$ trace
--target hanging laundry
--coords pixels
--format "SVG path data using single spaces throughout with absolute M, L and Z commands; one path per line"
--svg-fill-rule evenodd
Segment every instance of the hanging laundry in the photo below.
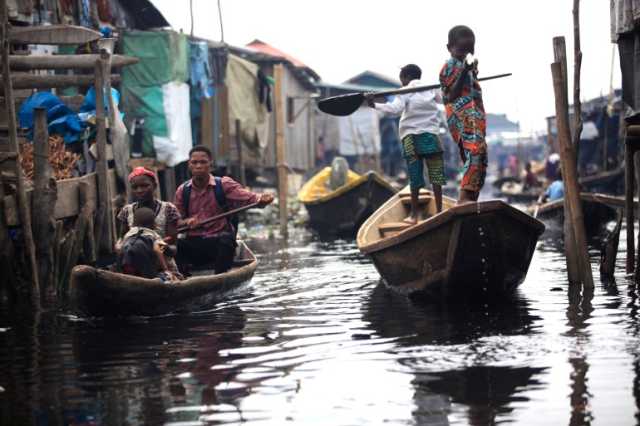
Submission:
M 208 44 L 206 42 L 197 41 L 193 42 L 190 42 L 190 82 L 198 101 L 203 98 L 210 98 L 214 93 L 211 68 L 209 62 Z

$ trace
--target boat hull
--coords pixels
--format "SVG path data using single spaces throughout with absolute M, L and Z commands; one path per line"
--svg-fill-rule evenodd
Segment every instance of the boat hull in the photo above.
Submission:
M 71 306 L 74 311 L 91 316 L 126 316 L 139 315 L 144 316 L 159 315 L 179 311 L 187 311 L 204 307 L 212 304 L 249 283 L 255 272 L 258 261 L 244 243 L 240 242 L 234 268 L 223 274 L 207 275 L 201 272 L 183 281 L 172 283 L 164 283 L 159 279 L 148 279 L 95 268 L 85 265 L 76 266 L 72 269 L 69 293 Z
M 606 223 L 616 220 L 616 208 L 602 200 L 600 194 L 582 193 L 581 198 L 582 209 L 586 234 L 588 239 L 592 239 L 601 236 L 605 229 Z M 539 208 L 537 218 L 545 223 L 547 235 L 563 234 L 564 219 L 565 215 L 564 208 L 564 200 L 557 200 L 550 203 L 544 204 Z
M 396 192 L 392 187 L 372 172 L 361 182 L 344 192 L 332 197 L 326 197 L 320 200 L 304 204 L 309 216 L 309 226 L 320 234 L 354 235 L 361 224 L 376 210 Z
M 495 200 L 452 207 L 415 226 L 393 236 L 381 239 L 369 245 L 359 237 L 367 232 L 365 226 L 375 226 L 375 217 L 372 223 L 366 222 L 359 232 L 358 241 L 360 249 L 371 257 L 376 268 L 387 285 L 404 293 L 439 298 L 466 298 L 478 295 L 509 294 L 524 280 L 539 237 L 545 229 L 543 224 L 501 201 Z

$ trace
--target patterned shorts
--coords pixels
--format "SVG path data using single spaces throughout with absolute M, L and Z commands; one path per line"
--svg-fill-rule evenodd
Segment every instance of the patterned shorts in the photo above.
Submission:
M 460 189 L 475 192 L 480 192 L 484 184 L 485 180 L 488 161 L 486 152 L 474 154 L 469 150 L 465 149 L 466 160 L 463 169 L 463 176 Z
M 437 136 L 429 133 L 405 136 L 402 140 L 403 150 L 403 155 L 407 163 L 411 190 L 425 187 L 426 183 L 424 177 L 424 163 L 426 162 L 430 183 L 437 185 L 445 185 L 444 164 L 441 144 Z

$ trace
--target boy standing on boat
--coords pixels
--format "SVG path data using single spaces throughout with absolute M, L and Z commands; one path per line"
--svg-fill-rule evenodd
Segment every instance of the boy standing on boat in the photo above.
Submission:
M 469 27 L 460 25 L 454 27 L 449 31 L 447 48 L 452 55 L 444 65 L 440 73 L 440 80 L 447 118 L 448 126 L 452 137 L 459 147 L 460 155 L 464 165 L 459 198 L 459 203 L 477 201 L 480 192 L 484 184 L 487 166 L 487 147 L 485 139 L 486 129 L 486 122 L 481 89 L 477 79 L 477 61 L 472 56 L 475 50 L 475 35 Z
M 186 238 L 179 238 L 177 260 L 180 270 L 184 272 L 191 265 L 196 267 L 212 264 L 216 273 L 226 272 L 232 266 L 236 245 L 236 226 L 231 219 L 225 218 L 197 227 L 200 222 L 223 213 L 228 210 L 258 203 L 258 207 L 263 207 L 271 203 L 274 198 L 272 194 L 257 194 L 247 190 L 239 183 L 228 177 L 214 177 L 210 172 L 212 161 L 212 153 L 207 147 L 200 145 L 192 148 L 189 155 L 188 166 L 192 178 L 178 187 L 175 196 L 175 202 L 183 219 L 180 224 L 194 228 L 187 232 Z
M 417 223 L 420 218 L 419 199 L 419 189 L 426 186 L 424 178 L 424 164 L 426 163 L 436 202 L 437 212 L 442 211 L 442 186 L 446 183 L 444 171 L 443 149 L 438 135 L 440 127 L 440 112 L 437 104 L 442 102 L 439 91 L 435 90 L 396 95 L 392 101 L 387 103 L 375 103 L 375 94 L 366 95 L 369 106 L 389 115 L 401 115 L 399 126 L 399 135 L 402 142 L 403 156 L 407 162 L 411 194 L 411 214 L 405 221 L 412 224 Z M 408 87 L 421 86 L 421 70 L 417 65 L 409 64 L 402 68 L 399 76 L 403 86 Z

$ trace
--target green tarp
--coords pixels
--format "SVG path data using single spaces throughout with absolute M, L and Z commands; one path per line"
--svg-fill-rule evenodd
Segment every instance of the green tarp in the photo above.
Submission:
M 124 111 L 129 119 L 144 117 L 144 128 L 143 155 L 154 157 L 153 136 L 168 137 L 168 131 L 165 112 L 163 106 L 162 86 L 173 81 L 186 82 L 189 77 L 189 46 L 186 35 L 170 31 L 127 31 L 122 36 L 123 54 L 140 58 L 138 63 L 130 66 L 124 67 L 122 73 L 122 91 Z
M 123 54 L 138 57 L 140 62 L 125 68 L 126 72 L 123 73 L 123 85 L 132 84 L 144 87 L 162 85 L 171 81 L 187 82 L 189 76 L 189 46 L 186 35 L 168 31 L 130 31 L 123 34 Z

